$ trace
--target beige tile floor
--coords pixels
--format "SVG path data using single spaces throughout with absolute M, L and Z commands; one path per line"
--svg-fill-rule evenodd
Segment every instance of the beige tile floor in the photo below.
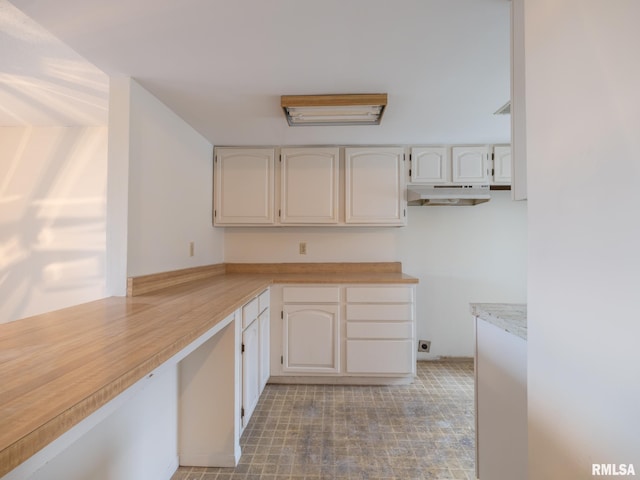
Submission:
M 250 422 L 241 437 L 242 457 L 236 468 L 214 468 L 180 467 L 171 480 L 371 479 L 474 479 L 475 436 L 474 425 L 473 362 L 418 362 L 417 380 L 410 386 L 335 386 L 267 385 Z

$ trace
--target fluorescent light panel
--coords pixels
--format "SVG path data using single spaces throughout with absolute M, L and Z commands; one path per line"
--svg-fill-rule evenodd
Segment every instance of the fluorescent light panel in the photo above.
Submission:
M 309 95 L 281 96 L 281 105 L 290 126 L 347 125 L 375 125 L 379 124 L 387 102 L 387 94 L 343 94 L 339 95 Z

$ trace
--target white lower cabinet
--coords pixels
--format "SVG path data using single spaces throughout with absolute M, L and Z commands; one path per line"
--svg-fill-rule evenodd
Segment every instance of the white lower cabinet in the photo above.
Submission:
M 309 373 L 339 373 L 338 337 L 339 309 L 338 305 L 284 305 L 284 359 L 283 368 L 284 372 Z
M 260 394 L 263 391 L 268 381 L 270 374 L 270 317 L 269 310 L 268 308 L 262 312 L 258 318 L 259 325 L 260 359 L 259 365 L 260 379 Z
M 376 286 L 372 287 L 346 287 L 346 372 L 352 374 L 377 374 L 382 375 L 395 374 L 400 375 L 415 374 L 414 327 L 414 309 L 413 288 L 404 286 L 393 287 L 387 286 L 380 287 Z
M 334 374 L 340 372 L 339 347 L 340 305 L 334 301 L 339 297 L 339 289 L 335 287 L 284 287 L 283 294 L 285 301 L 297 303 L 285 303 L 282 310 L 283 326 L 283 351 L 282 370 L 287 373 L 306 374 Z M 309 303 L 308 302 L 328 301 L 334 303 Z
M 260 395 L 260 354 L 259 331 L 259 321 L 256 319 L 242 332 L 242 415 L 241 413 L 243 429 L 249 421 L 257 403 Z
M 243 430 L 248 423 L 257 404 L 261 393 L 269 377 L 269 337 L 270 322 L 269 311 L 269 289 L 245 304 L 241 309 L 242 329 L 240 349 L 241 353 L 242 377 L 242 390 L 240 410 L 240 426 Z
M 315 377 L 323 377 L 326 381 L 342 383 L 358 382 L 355 377 L 363 377 L 365 382 L 386 383 L 395 383 L 400 380 L 411 380 L 415 374 L 415 287 L 411 285 L 341 286 L 299 285 L 285 285 L 274 289 L 274 305 L 274 309 L 280 307 L 282 321 L 272 323 L 272 354 L 271 379 L 277 381 L 280 377 L 284 383 L 287 377 L 309 377 L 310 381 Z

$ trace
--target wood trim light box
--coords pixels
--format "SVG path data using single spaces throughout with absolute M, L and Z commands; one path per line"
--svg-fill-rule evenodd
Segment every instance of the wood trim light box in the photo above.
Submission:
M 282 95 L 281 100 L 281 105 L 290 126 L 331 126 L 354 125 L 379 125 L 387 103 L 387 94 L 338 94 L 336 95 Z

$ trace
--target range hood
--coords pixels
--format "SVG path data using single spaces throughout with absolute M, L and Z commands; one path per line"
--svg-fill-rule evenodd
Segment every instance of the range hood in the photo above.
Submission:
M 470 205 L 474 205 L 490 201 L 490 189 L 489 185 L 458 186 L 448 185 L 437 185 L 433 186 L 417 185 L 409 185 L 408 188 L 407 198 L 409 206 L 439 206 L 448 205 L 453 206 Z

